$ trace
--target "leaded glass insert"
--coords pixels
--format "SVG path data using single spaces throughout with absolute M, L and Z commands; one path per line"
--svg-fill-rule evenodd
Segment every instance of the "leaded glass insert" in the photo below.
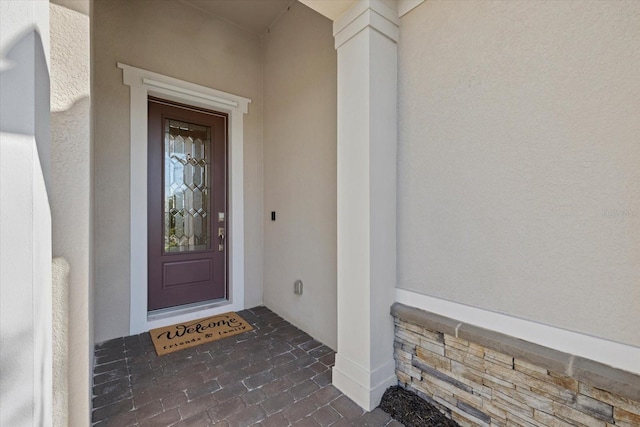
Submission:
M 209 172 L 211 145 L 211 128 L 181 121 L 165 119 L 164 136 L 164 248 L 165 252 L 183 252 L 205 250 L 209 248 Z

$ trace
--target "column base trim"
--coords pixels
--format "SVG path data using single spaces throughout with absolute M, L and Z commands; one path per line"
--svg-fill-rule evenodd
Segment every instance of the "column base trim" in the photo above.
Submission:
M 370 411 L 374 409 L 378 406 L 383 395 L 387 388 L 398 384 L 397 377 L 395 371 L 395 360 L 391 360 L 374 370 L 370 371 L 339 354 L 336 354 L 336 363 L 332 370 L 332 384 L 366 411 Z

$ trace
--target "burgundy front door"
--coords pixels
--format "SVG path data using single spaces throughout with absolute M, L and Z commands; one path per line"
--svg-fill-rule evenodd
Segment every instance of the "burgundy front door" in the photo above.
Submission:
M 148 310 L 152 310 L 224 298 L 227 294 L 226 266 L 227 194 L 227 115 L 175 104 L 149 97 L 148 108 Z

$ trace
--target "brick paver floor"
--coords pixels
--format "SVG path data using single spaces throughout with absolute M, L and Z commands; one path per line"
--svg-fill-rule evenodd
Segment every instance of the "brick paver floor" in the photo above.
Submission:
M 254 327 L 253 331 L 162 356 L 157 356 L 148 333 L 111 340 L 96 346 L 93 395 L 93 425 L 122 427 L 133 426 L 248 426 L 252 425 L 282 427 L 287 426 L 403 426 L 380 409 L 365 413 L 352 401 L 331 385 L 331 368 L 334 362 L 334 352 L 265 307 L 258 307 L 238 313 Z

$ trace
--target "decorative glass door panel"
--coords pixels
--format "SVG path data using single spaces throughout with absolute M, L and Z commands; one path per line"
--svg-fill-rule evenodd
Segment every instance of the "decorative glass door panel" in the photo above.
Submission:
M 149 98 L 147 191 L 148 221 L 148 311 L 183 305 L 226 298 L 228 294 L 227 281 L 226 197 L 227 191 L 227 115 L 174 104 L 166 101 Z
M 208 201 L 210 188 L 209 181 L 209 174 L 211 135 L 210 127 L 166 118 L 164 129 L 164 248 L 164 252 L 180 252 L 206 250 L 210 248 L 210 230 L 208 226 L 210 213 Z

